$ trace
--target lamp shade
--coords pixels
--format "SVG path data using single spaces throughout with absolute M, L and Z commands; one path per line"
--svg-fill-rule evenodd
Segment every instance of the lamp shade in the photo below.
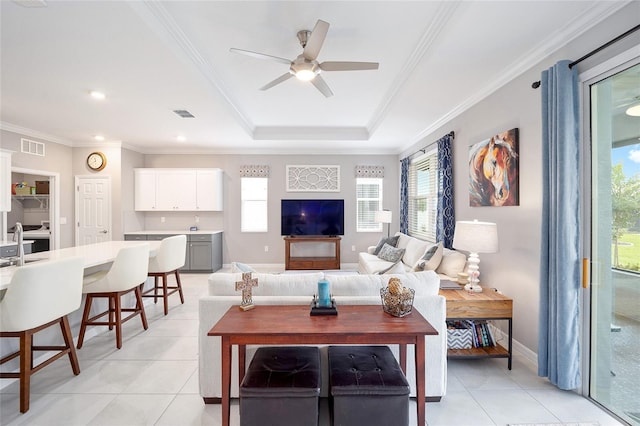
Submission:
M 454 234 L 453 245 L 454 248 L 468 251 L 474 253 L 493 253 L 497 252 L 499 248 L 498 244 L 497 225 L 494 223 L 475 221 L 457 221 Z
M 389 210 L 384 210 L 380 211 L 376 211 L 375 213 L 374 220 L 376 223 L 392 223 L 392 212 Z

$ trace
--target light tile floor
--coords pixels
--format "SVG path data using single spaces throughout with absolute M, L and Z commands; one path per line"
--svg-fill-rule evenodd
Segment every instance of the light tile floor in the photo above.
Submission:
M 78 354 L 82 372 L 74 377 L 67 358 L 61 359 L 32 376 L 30 411 L 19 414 L 18 383 L 3 387 L 0 396 L 0 425 L 101 425 L 118 426 L 141 425 L 219 425 L 221 421 L 220 405 L 205 405 L 198 393 L 198 360 L 197 341 L 199 297 L 205 294 L 207 274 L 182 274 L 186 302 L 180 306 L 178 296 L 170 297 L 170 310 L 167 316 L 162 315 L 161 304 L 148 306 L 149 329 L 145 332 L 136 318 L 124 325 L 124 342 L 121 350 L 116 350 L 113 334 L 106 331 L 88 340 Z M 505 359 L 453 360 L 449 362 L 447 395 L 438 403 L 427 403 L 427 425 L 506 425 L 510 423 L 595 422 L 603 425 L 617 425 L 621 424 L 586 399 L 572 392 L 561 391 L 536 375 L 534 366 L 516 353 L 512 371 L 507 371 Z M 327 402 L 322 400 L 320 425 L 329 425 Z M 232 425 L 239 425 L 238 405 L 236 400 L 232 407 Z M 416 425 L 414 400 L 411 404 L 412 425 Z

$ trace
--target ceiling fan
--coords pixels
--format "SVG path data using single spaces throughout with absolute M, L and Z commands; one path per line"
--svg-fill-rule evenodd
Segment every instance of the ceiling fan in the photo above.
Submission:
M 259 89 L 265 91 L 285 81 L 294 76 L 300 80 L 309 81 L 327 98 L 334 94 L 319 73 L 325 71 L 377 70 L 380 65 L 376 62 L 359 62 L 327 61 L 319 63 L 316 59 L 323 44 L 329 28 L 329 23 L 318 19 L 313 31 L 301 30 L 296 34 L 304 51 L 293 60 L 236 48 L 230 48 L 231 52 L 242 54 L 261 59 L 270 60 L 289 65 L 289 71 Z

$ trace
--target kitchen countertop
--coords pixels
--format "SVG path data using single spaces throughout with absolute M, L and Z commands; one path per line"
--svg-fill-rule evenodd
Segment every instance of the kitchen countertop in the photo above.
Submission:
M 0 240 L 0 247 L 4 247 L 17 245 L 17 243 L 16 241 L 8 240 Z M 23 244 L 32 244 L 35 242 L 32 240 L 23 240 Z
M 160 245 L 161 241 L 150 241 L 146 242 L 132 241 L 109 241 L 100 243 L 78 246 L 55 250 L 35 253 L 25 255 L 25 260 L 38 260 L 38 263 L 53 260 L 75 257 L 84 257 L 84 269 L 113 262 L 118 252 L 122 248 L 142 244 L 148 244 L 150 251 L 150 257 L 154 257 Z M 14 266 L 0 268 L 0 290 L 6 289 L 10 283 L 12 276 L 19 267 Z
M 220 230 L 200 230 L 196 231 L 180 230 L 143 230 L 141 231 L 132 231 L 124 232 L 124 235 L 195 235 L 200 234 L 207 235 L 219 233 L 224 232 Z
M 23 238 L 28 237 L 28 238 L 41 239 L 46 239 L 50 238 L 51 231 L 49 230 L 34 230 L 30 231 L 23 231 Z M 7 238 L 11 239 L 13 235 L 13 233 L 7 233 Z

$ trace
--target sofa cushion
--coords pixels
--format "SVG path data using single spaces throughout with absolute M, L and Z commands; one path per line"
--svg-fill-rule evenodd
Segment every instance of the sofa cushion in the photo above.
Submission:
M 454 250 L 445 249 L 443 255 L 442 259 L 436 270 L 437 273 L 446 275 L 449 277 L 456 278 L 459 272 L 463 272 L 466 262 L 466 256 L 463 254 Z
M 383 260 L 394 263 L 400 261 L 405 253 L 405 249 L 400 249 L 392 246 L 388 244 L 384 244 L 382 248 L 378 253 L 378 257 Z
M 424 254 L 431 244 L 429 242 L 421 240 L 414 238 L 412 238 L 407 244 L 405 253 L 402 260 L 404 264 L 408 266 L 413 267 L 416 263 Z
M 352 275 L 326 275 L 326 279 L 330 282 L 330 290 L 333 296 L 375 296 L 380 297 L 380 288 L 386 287 L 390 278 L 395 277 L 399 278 L 403 286 L 414 289 L 416 296 L 431 296 L 438 295 L 440 279 L 434 271 L 417 272 L 401 273 L 385 275 L 372 275 L 368 274 Z
M 382 237 L 379 241 L 372 253 L 373 254 L 377 256 L 385 244 L 388 244 L 392 246 L 392 247 L 396 247 L 399 238 L 397 235 L 390 237 Z
M 311 296 L 317 292 L 317 284 L 325 275 L 321 272 L 313 273 L 276 274 L 252 273 L 252 278 L 258 279 L 258 286 L 252 288 L 252 294 L 257 296 L 298 295 L 306 295 Z M 209 295 L 226 296 L 236 296 L 241 297 L 241 292 L 235 290 L 235 282 L 242 281 L 242 273 L 221 273 L 217 272 L 209 275 Z
M 252 267 L 244 263 L 238 262 L 232 262 L 231 265 L 231 272 L 257 272 Z

